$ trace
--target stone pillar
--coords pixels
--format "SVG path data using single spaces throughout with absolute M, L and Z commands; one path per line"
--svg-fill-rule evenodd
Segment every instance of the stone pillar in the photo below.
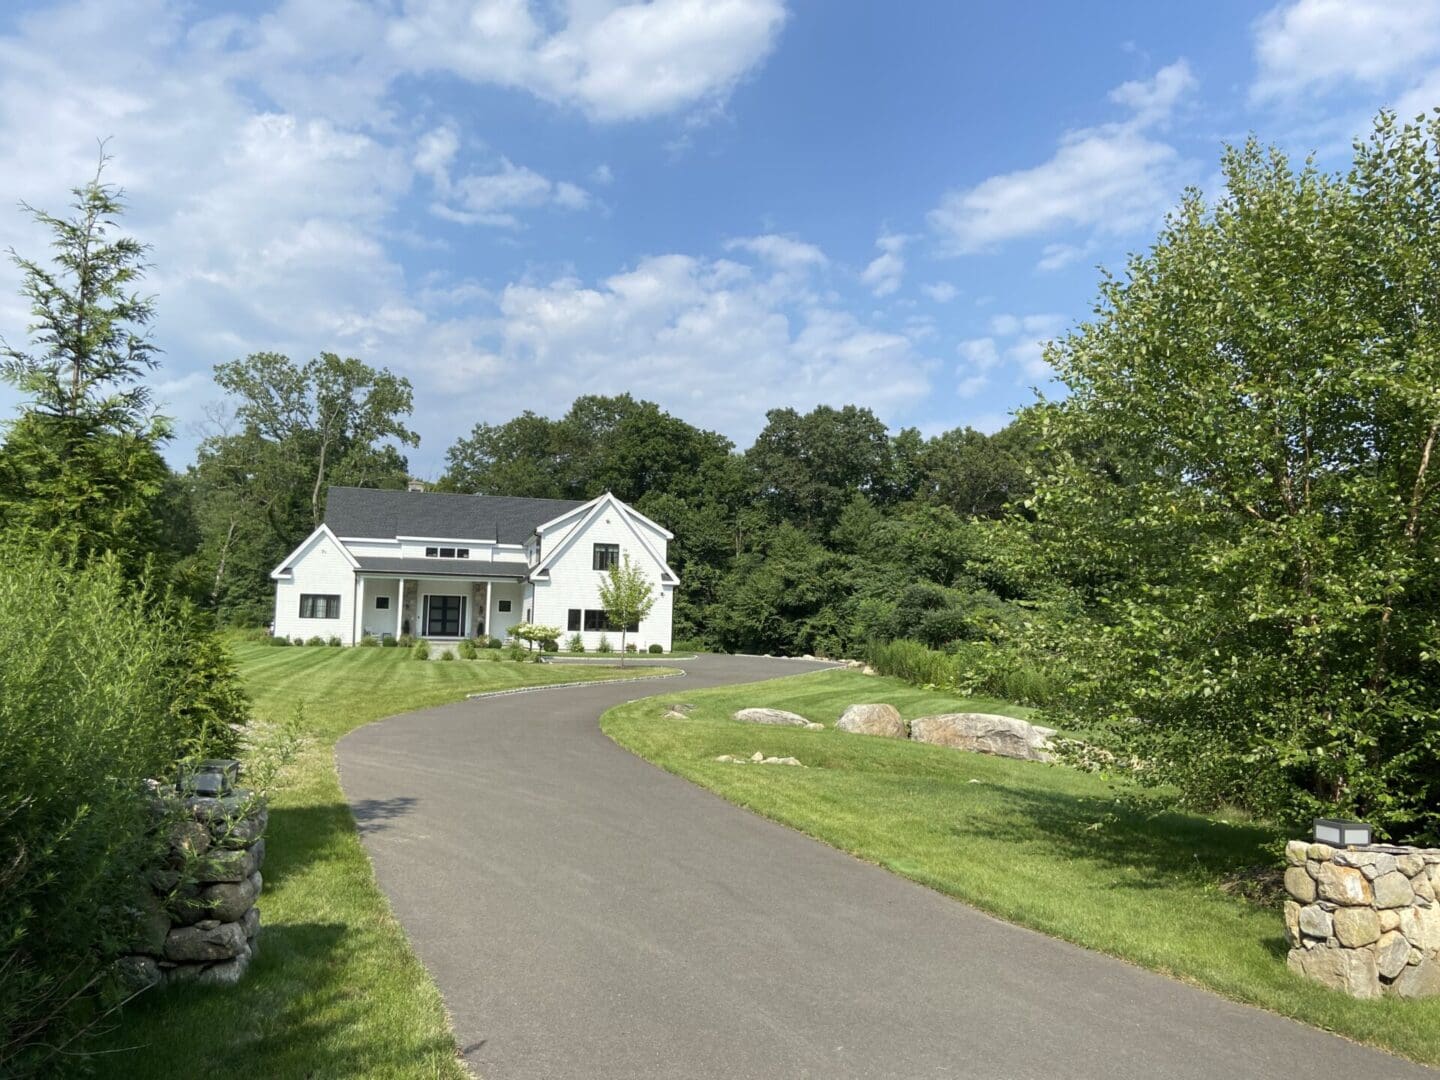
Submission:
M 419 581 L 405 579 L 402 584 L 404 596 L 404 601 L 401 612 L 401 634 L 406 633 L 408 624 L 408 633 L 414 637 L 420 637 L 422 628 L 418 624 L 416 610 L 419 594 Z
M 134 990 L 165 984 L 233 985 L 241 979 L 257 949 L 261 915 L 255 904 L 263 888 L 261 869 L 265 855 L 264 830 L 269 818 L 264 799 L 245 789 L 225 790 L 218 795 L 178 794 L 172 789 L 157 792 L 159 805 L 173 817 L 166 863 L 150 875 L 150 894 L 141 911 L 136 912 L 137 932 L 131 953 L 116 962 L 121 979 Z
M 470 621 L 467 636 L 477 636 L 482 633 L 488 633 L 488 582 L 475 582 L 472 587 L 472 609 L 469 615 Z
M 1440 850 L 1381 845 L 1337 849 L 1324 844 L 1292 841 L 1287 845 L 1285 924 L 1291 948 L 1286 965 L 1296 973 L 1359 998 L 1377 998 L 1384 995 L 1412 998 L 1440 996 Z

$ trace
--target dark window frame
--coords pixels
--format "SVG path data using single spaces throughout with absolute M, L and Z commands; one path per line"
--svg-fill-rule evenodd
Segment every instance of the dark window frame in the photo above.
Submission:
M 567 629 L 571 632 L 577 632 L 582 629 L 583 613 L 582 609 L 568 609 L 567 616 Z
M 462 594 L 426 594 L 424 600 L 424 609 L 422 616 L 426 637 L 463 637 L 466 623 L 466 597 Z M 439 629 L 434 628 L 438 619 Z
M 583 614 L 584 629 L 589 632 L 621 633 L 622 628 L 611 619 L 609 613 L 602 609 L 586 609 Z M 639 633 L 639 625 L 638 621 L 623 629 L 625 633 Z
M 382 595 L 375 597 L 375 610 L 389 610 L 391 597 Z
M 300 594 L 299 617 L 303 619 L 340 619 L 340 594 Z
M 512 601 L 507 599 L 497 599 L 497 611 L 504 613 L 510 613 L 512 610 Z
M 612 567 L 620 566 L 620 545 L 616 543 L 596 543 L 592 545 L 592 569 L 599 571 L 609 571 Z

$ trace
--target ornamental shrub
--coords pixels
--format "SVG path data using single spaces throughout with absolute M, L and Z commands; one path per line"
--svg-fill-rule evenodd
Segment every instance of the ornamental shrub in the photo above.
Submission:
M 428 660 L 430 656 L 430 646 L 427 639 L 422 638 L 415 640 L 412 649 L 412 659 L 421 660 Z
M 281 635 L 270 636 L 268 641 L 271 646 L 286 647 L 291 645 L 289 638 Z
M 597 652 L 606 654 L 613 653 L 614 649 L 607 635 L 602 634 L 597 645 Z
M 343 647 L 342 639 L 337 635 L 331 635 L 327 638 L 326 643 L 327 647 Z
M 652 643 L 647 650 L 650 654 L 663 654 L 663 647 L 657 643 Z
M 456 648 L 459 658 L 467 660 L 473 660 L 477 658 L 478 654 L 478 650 L 475 641 L 471 639 L 464 639 L 457 644 Z
M 367 632 L 362 635 L 359 645 L 362 647 L 379 647 L 381 643 L 374 635 Z
M 573 653 L 584 653 L 586 649 L 583 637 L 580 633 L 573 633 L 567 641 L 567 650 Z
M 324 646 L 326 643 L 324 638 L 319 635 L 313 635 L 305 641 L 305 645 L 310 646 Z

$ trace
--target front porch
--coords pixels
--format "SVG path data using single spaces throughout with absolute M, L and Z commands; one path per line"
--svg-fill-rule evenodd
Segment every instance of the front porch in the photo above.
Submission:
M 433 575 L 422 577 L 366 571 L 357 575 L 357 641 L 366 634 L 376 638 L 410 636 L 446 643 L 487 634 L 506 639 L 510 628 L 522 619 L 524 584 L 514 579 Z

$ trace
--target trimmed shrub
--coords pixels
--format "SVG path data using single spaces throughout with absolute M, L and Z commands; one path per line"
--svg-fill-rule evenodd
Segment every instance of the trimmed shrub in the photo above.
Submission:
M 526 659 L 528 650 L 518 642 L 511 642 L 506 649 L 506 653 L 509 659 L 513 661 L 522 661 Z
M 559 651 L 559 645 L 557 640 L 553 639 L 541 640 L 541 651 L 548 653 L 554 653 Z
M 430 656 L 430 646 L 428 640 L 421 638 L 414 641 L 412 647 L 412 658 L 418 660 L 428 660 Z
M 342 639 L 337 635 L 331 635 L 327 638 L 326 643 L 327 647 L 343 647 Z
M 464 639 L 457 644 L 456 651 L 460 659 L 472 660 L 477 659 L 478 651 L 475 641 L 468 639 Z
M 326 642 L 324 638 L 318 635 L 313 635 L 305 641 L 305 645 L 310 646 L 325 646 Z
M 487 635 L 484 640 L 484 646 L 486 649 L 499 650 L 503 648 L 503 642 L 497 637 Z
M 567 641 L 567 651 L 574 653 L 584 653 L 586 650 L 582 634 L 578 632 L 571 635 Z
M 455 652 L 451 649 L 445 649 L 439 654 L 438 659 L 441 661 L 454 661 L 456 658 Z
M 379 647 L 382 643 L 375 636 L 367 632 L 363 634 L 359 643 L 359 647 Z
M 660 644 L 656 643 L 652 643 L 647 650 L 650 654 L 662 654 L 664 650 Z
M 268 640 L 271 646 L 286 647 L 290 646 L 291 642 L 287 637 L 278 635 L 274 636 L 270 636 Z
M 400 635 L 395 641 L 396 647 L 407 648 L 413 647 L 415 640 L 410 634 L 406 633 Z
M 305 639 L 297 636 L 290 640 L 294 646 L 303 646 L 306 644 Z
M 606 654 L 613 653 L 614 649 L 610 641 L 603 633 L 597 645 L 597 652 Z

